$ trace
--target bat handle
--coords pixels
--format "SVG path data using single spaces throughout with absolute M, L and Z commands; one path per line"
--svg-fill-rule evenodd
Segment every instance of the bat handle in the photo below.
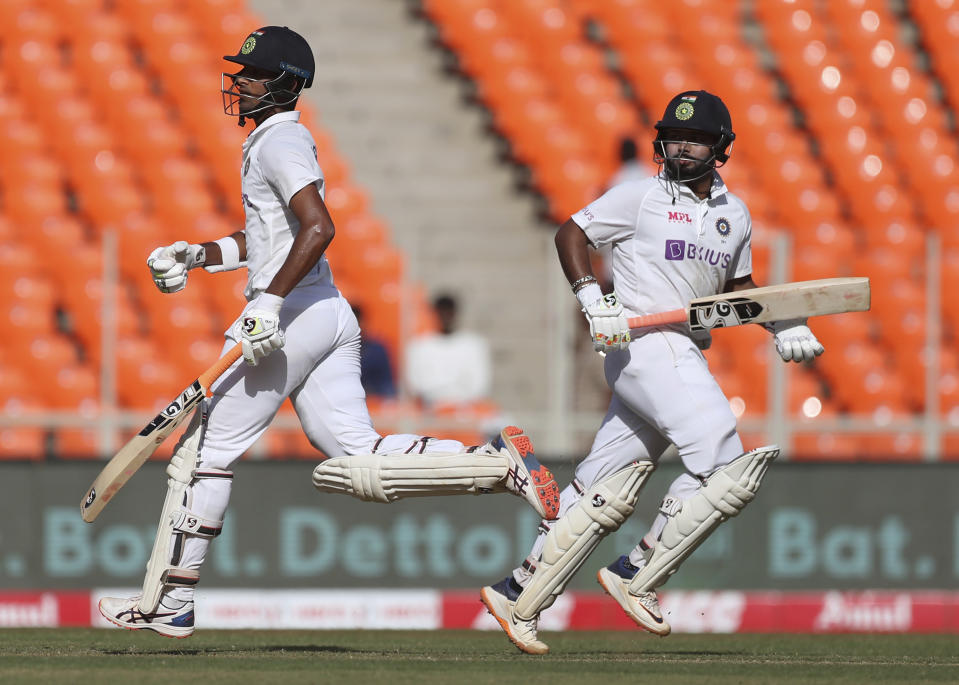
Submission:
M 674 323 L 683 323 L 687 321 L 687 312 L 684 308 L 663 312 L 633 317 L 628 318 L 629 327 L 634 329 Z
M 209 388 L 211 384 L 238 360 L 242 354 L 242 348 L 240 343 L 237 343 L 224 355 L 200 375 L 198 379 L 203 388 Z

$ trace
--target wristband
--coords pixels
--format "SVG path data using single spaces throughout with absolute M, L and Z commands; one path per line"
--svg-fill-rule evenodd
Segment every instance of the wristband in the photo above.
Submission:
M 584 309 L 588 306 L 601 299 L 603 296 L 602 290 L 598 284 L 599 283 L 588 283 L 588 284 L 580 288 L 575 294 L 579 302 Z
M 235 239 L 228 236 L 212 242 L 220 247 L 221 255 L 221 264 L 203 266 L 208 273 L 216 273 L 224 271 L 230 271 L 238 269 L 241 265 L 239 257 L 239 247 Z
M 575 294 L 576 292 L 592 282 L 594 283 L 598 281 L 594 276 L 588 275 L 578 279 L 571 283 L 571 288 Z

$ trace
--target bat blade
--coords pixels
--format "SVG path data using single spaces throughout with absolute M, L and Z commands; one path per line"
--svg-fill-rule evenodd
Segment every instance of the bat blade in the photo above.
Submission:
M 688 323 L 692 331 L 755 323 L 762 323 L 857 311 L 869 310 L 870 303 L 870 289 L 868 277 L 853 278 L 838 278 L 796 282 L 726 293 L 712 297 L 701 298 L 691 301 L 688 312 Z
M 694 332 L 716 328 L 801 318 L 857 311 L 867 311 L 870 306 L 870 285 L 867 277 L 848 277 L 795 282 L 738 291 L 694 299 L 688 308 L 629 318 L 629 326 L 636 328 L 686 322 Z
M 199 404 L 206 395 L 211 384 L 237 360 L 242 352 L 238 343 L 186 388 L 163 410 L 116 453 L 100 472 L 81 501 L 81 516 L 85 522 L 93 522 L 113 497 L 148 459 L 162 442 L 172 434 Z

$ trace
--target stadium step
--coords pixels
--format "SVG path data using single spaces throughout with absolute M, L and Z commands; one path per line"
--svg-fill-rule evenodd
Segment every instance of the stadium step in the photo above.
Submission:
M 273 24 L 289 25 L 304 34 L 313 46 L 318 64 L 314 87 L 305 92 L 353 170 L 355 178 L 369 192 L 373 211 L 388 221 L 395 243 L 408 254 L 411 277 L 425 284 L 429 295 L 446 289 L 461 297 L 461 326 L 487 334 L 495 361 L 493 399 L 509 412 L 545 408 L 547 380 L 545 356 L 515 346 L 515 336 L 545 328 L 547 271 L 556 259 L 548 252 L 549 227 L 537 223 L 534 198 L 515 194 L 512 169 L 498 161 L 495 140 L 485 135 L 482 113 L 464 101 L 462 85 L 442 72 L 442 55 L 430 45 L 428 26 L 408 12 L 406 3 L 389 0 L 325 0 L 322 12 L 259 0 L 250 4 Z M 522 294 L 522 307 L 508 304 Z

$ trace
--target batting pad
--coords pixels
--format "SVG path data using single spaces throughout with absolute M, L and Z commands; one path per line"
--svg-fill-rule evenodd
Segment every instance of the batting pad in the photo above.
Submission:
M 683 501 L 679 510 L 671 514 L 648 561 L 634 576 L 629 587 L 629 592 L 634 595 L 653 590 L 665 583 L 681 564 L 712 532 L 720 523 L 737 514 L 754 498 L 771 461 L 781 452 L 777 446 L 767 446 L 746 453 L 711 474 L 697 492 L 687 500 Z
M 552 524 L 544 542 L 543 550 L 534 572 L 514 606 L 514 615 L 521 620 L 532 620 L 552 604 L 556 596 L 562 593 L 569 581 L 604 537 L 611 532 L 617 530 L 632 513 L 642 486 L 655 467 L 651 462 L 643 461 L 634 463 L 589 487 L 567 513 Z
M 502 483 L 509 469 L 508 457 L 500 454 L 484 454 L 475 452 L 454 454 L 370 454 L 331 458 L 322 462 L 314 469 L 312 480 L 315 487 L 322 492 L 344 493 L 365 501 L 387 503 L 408 497 L 467 494 L 479 494 L 495 491 L 503 491 Z
M 171 464 L 167 466 L 168 482 L 168 489 L 165 497 L 154 545 L 147 567 L 139 609 L 146 614 L 153 613 L 159 603 L 164 586 L 163 575 L 169 568 L 170 564 L 172 536 L 174 532 L 174 521 L 182 504 L 184 492 L 191 481 L 198 459 L 198 453 L 205 425 L 205 401 L 201 401 L 194 414 L 189 425 L 175 449 Z

